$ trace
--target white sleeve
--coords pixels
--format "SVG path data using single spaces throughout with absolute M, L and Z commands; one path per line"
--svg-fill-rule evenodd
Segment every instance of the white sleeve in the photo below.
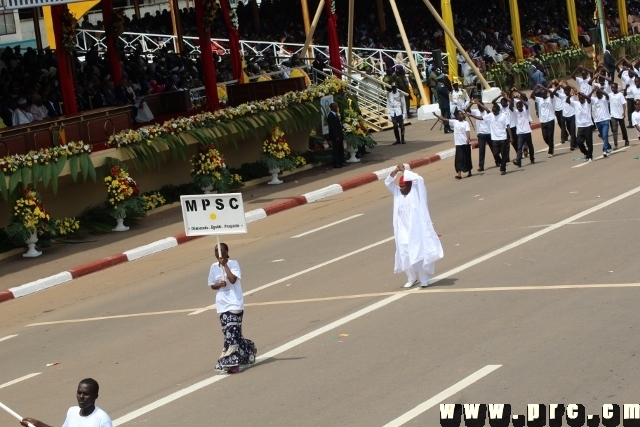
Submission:
M 391 175 L 391 173 L 389 173 L 389 174 L 385 179 L 385 184 L 389 190 L 394 196 L 395 194 L 394 176 L 393 178 Z
M 228 265 L 230 270 L 233 274 L 235 276 L 239 279 L 241 279 L 241 272 L 240 267 L 238 262 L 234 260 L 229 260 Z
M 639 125 L 638 124 L 637 117 L 637 115 L 632 113 L 632 124 L 635 126 Z
M 208 287 L 216 283 L 216 275 L 217 271 L 215 264 L 211 264 L 213 265 L 211 266 L 208 278 Z

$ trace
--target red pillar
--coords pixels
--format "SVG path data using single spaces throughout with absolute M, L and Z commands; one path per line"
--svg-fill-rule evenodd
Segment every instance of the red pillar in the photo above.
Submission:
M 111 21 L 113 9 L 113 0 L 102 0 L 101 2 L 103 17 L 103 23 L 107 38 L 107 53 L 112 79 L 116 85 L 116 86 L 120 84 L 121 75 L 122 75 L 119 55 L 117 51 L 115 38 L 109 29 Z
M 68 11 L 67 4 L 60 5 L 52 5 L 51 10 L 54 34 L 56 45 L 56 55 L 58 67 L 58 78 L 63 104 L 63 111 L 66 116 L 77 115 L 77 107 L 72 70 L 73 64 L 73 56 L 68 53 L 63 46 L 62 41 L 62 27 L 63 15 Z
M 238 30 L 234 28 L 231 21 L 229 0 L 220 0 L 221 10 L 228 33 L 229 41 L 229 46 L 232 68 L 233 79 L 238 79 L 239 83 L 243 83 L 243 73 Z
M 210 29 L 204 27 L 203 17 L 204 15 L 202 0 L 195 0 L 195 5 L 200 48 L 201 54 L 201 60 L 203 72 L 203 80 L 205 88 L 208 110 L 213 111 L 220 108 L 217 90 L 216 72 L 214 64 L 210 34 Z
M 337 31 L 337 15 L 331 12 L 331 0 L 325 0 L 325 8 L 328 18 L 327 26 L 328 34 L 328 39 L 330 58 L 330 65 L 337 70 L 342 70 L 339 47 L 339 41 Z M 340 73 L 337 73 L 337 77 L 341 77 Z

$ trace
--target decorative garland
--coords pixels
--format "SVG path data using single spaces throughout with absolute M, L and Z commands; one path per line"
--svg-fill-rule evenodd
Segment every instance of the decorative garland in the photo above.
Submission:
M 62 27 L 61 42 L 62 46 L 67 52 L 71 54 L 75 52 L 76 42 L 76 33 L 78 22 L 74 15 L 67 11 L 62 14 Z

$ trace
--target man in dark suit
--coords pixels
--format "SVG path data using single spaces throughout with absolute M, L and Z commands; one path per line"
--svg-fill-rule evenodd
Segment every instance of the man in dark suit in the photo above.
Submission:
M 344 138 L 341 120 L 338 111 L 338 106 L 335 102 L 330 105 L 330 111 L 327 118 L 329 130 L 329 138 L 332 142 L 333 162 L 334 168 L 340 168 L 347 165 L 344 161 Z
M 611 82 L 613 83 L 615 79 L 616 61 L 612 55 L 610 51 L 611 47 L 608 43 L 604 52 L 603 58 L 604 60 L 604 66 L 608 73 L 611 78 Z
M 63 115 L 60 109 L 60 105 L 56 93 L 52 91 L 48 94 L 47 99 L 44 103 L 47 110 L 48 116 L 50 118 L 55 118 Z

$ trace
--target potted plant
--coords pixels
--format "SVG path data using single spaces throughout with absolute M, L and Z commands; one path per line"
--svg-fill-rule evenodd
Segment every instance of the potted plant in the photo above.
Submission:
M 50 215 L 43 205 L 40 196 L 36 191 L 25 188 L 20 188 L 17 192 L 12 204 L 13 207 L 7 231 L 10 239 L 17 245 L 27 244 L 28 248 L 27 252 L 22 255 L 25 257 L 35 257 L 39 256 L 43 253 L 36 250 L 35 245 L 38 241 L 38 234 L 49 233 L 50 219 Z
M 209 194 L 213 191 L 220 193 L 227 193 L 229 190 L 238 188 L 243 184 L 240 175 L 231 173 L 226 167 L 223 156 L 219 152 L 213 145 L 202 145 L 198 147 L 198 152 L 192 157 L 191 162 L 192 168 L 190 173 L 194 183 L 202 189 L 205 194 Z
M 263 151 L 259 159 L 268 168 L 272 178 L 267 184 L 282 184 L 283 181 L 278 179 L 278 175 L 281 171 L 288 170 L 292 170 L 296 168 L 296 160 L 291 158 L 291 151 L 289 146 L 285 139 L 285 134 L 279 127 L 272 127 L 272 131 L 268 138 L 263 143 Z
M 347 152 L 351 155 L 347 162 L 352 163 L 358 162 L 361 160 L 355 157 L 359 148 L 362 147 L 373 148 L 376 144 L 375 140 L 369 135 L 363 118 L 352 104 L 352 100 L 348 98 L 348 103 L 347 108 L 343 111 L 342 118 L 344 138 L 347 146 Z
M 110 215 L 117 220 L 117 226 L 112 231 L 126 231 L 130 228 L 123 225 L 123 221 L 129 212 L 138 214 L 144 212 L 145 202 L 139 195 L 139 191 L 136 183 L 129 175 L 128 168 L 121 162 L 116 159 L 111 158 L 107 158 L 103 167 L 105 172 L 104 184 L 107 190 L 107 203 L 110 208 Z

